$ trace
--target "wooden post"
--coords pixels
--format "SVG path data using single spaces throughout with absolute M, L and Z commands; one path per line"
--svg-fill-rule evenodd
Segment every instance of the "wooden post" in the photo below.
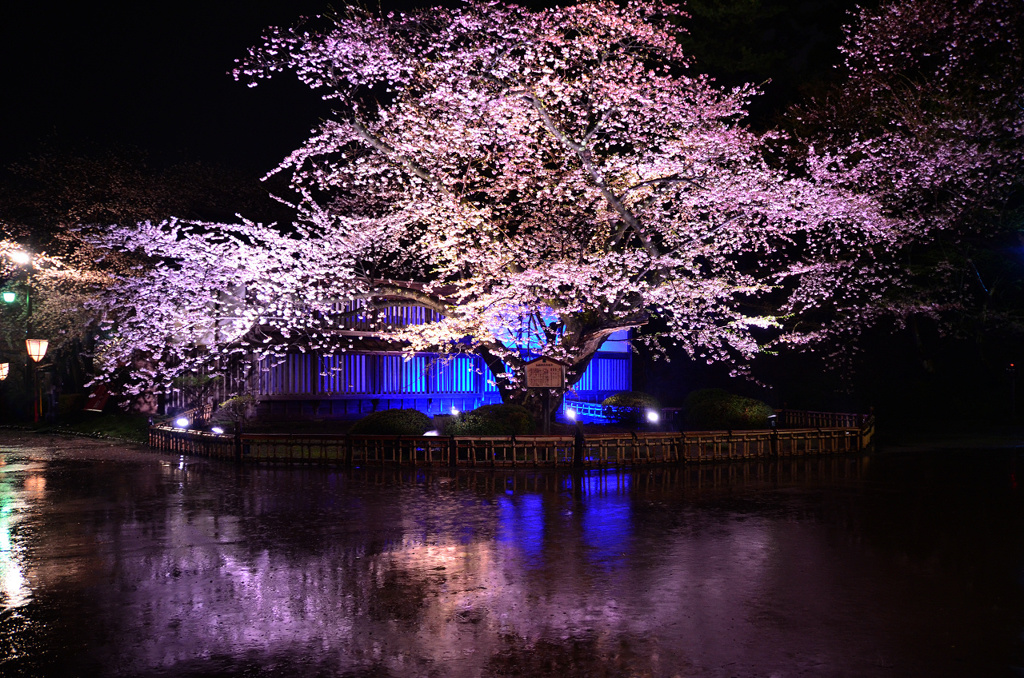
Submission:
M 574 437 L 573 459 L 572 464 L 573 468 L 582 469 L 584 466 L 584 458 L 586 446 L 585 441 L 585 437 L 580 424 L 577 422 Z
M 242 460 L 241 426 L 239 421 L 235 421 L 233 441 L 234 445 L 234 458 L 236 462 L 241 462 Z
M 545 436 L 550 434 L 550 418 L 551 414 L 550 409 L 550 389 L 545 388 L 543 392 L 543 402 L 544 404 L 543 409 L 544 413 L 543 417 L 542 432 Z

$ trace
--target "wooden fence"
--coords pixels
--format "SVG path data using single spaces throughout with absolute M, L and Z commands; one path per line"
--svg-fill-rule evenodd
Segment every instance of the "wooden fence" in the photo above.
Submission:
M 808 411 L 783 409 L 777 411 L 778 425 L 782 428 L 865 428 L 871 424 L 871 415 L 848 413 Z
M 249 462 L 322 463 L 357 465 L 420 465 L 486 467 L 564 467 L 568 466 L 603 467 L 784 458 L 851 453 L 861 451 L 870 442 L 870 427 L 809 428 L 730 432 L 722 431 L 672 433 L 615 433 L 580 436 L 550 436 L 536 435 L 464 437 L 333 435 L 323 434 L 219 434 L 155 426 L 150 429 L 150 446 L 162 451 Z

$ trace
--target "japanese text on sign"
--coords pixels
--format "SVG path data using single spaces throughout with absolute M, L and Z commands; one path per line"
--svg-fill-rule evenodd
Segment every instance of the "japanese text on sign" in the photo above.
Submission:
M 562 388 L 564 385 L 564 366 L 556 362 L 545 359 L 540 359 L 529 363 L 525 366 L 526 378 L 526 386 L 529 388 Z

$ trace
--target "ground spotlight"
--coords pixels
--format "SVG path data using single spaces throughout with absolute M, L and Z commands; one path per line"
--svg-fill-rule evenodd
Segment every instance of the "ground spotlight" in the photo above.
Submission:
M 188 428 L 190 422 L 187 417 L 180 417 L 175 419 L 174 423 L 176 427 L 181 428 Z

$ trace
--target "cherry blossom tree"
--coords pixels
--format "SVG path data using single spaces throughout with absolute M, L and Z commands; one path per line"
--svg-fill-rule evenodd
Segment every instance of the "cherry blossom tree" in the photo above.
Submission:
M 137 148 L 84 145 L 68 147 L 51 139 L 35 151 L 0 167 L 0 288 L 18 290 L 20 302 L 0 306 L 0 347 L 11 355 L 24 354 L 24 334 L 29 320 L 37 334 L 50 340 L 46 362 L 53 363 L 53 377 L 63 392 L 79 392 L 85 382 L 92 378 L 94 341 L 97 332 L 95 298 L 111 281 L 141 274 L 137 258 L 98 251 L 80 236 L 82 224 L 133 223 L 175 215 L 194 218 L 229 217 L 237 213 L 270 215 L 288 213 L 249 178 L 223 167 L 191 162 L 162 165 Z M 7 254 L 17 251 L 33 252 L 31 319 L 24 304 L 29 267 L 13 264 Z
M 600 344 L 615 331 L 643 327 L 657 317 L 659 330 L 645 334 L 648 341 L 673 343 L 708 361 L 749 359 L 770 338 L 791 292 L 806 306 L 835 292 L 818 284 L 819 262 L 843 250 L 882 247 L 906 234 L 876 199 L 839 175 L 848 171 L 832 160 L 812 161 L 797 175 L 769 159 L 768 141 L 743 128 L 745 105 L 757 93 L 750 86 L 724 90 L 697 72 L 678 44 L 680 11 L 656 2 L 591 2 L 540 11 L 474 0 L 458 7 L 379 17 L 359 10 L 289 29 L 274 29 L 239 63 L 235 76 L 251 83 L 289 71 L 337 108 L 274 172 L 288 176 L 298 223 L 290 227 L 170 223 L 119 228 L 97 239 L 103 246 L 143 250 L 164 262 L 148 277 L 130 280 L 116 292 L 121 308 L 109 314 L 111 364 L 135 362 L 137 389 L 202 361 L 224 351 L 344 348 L 340 302 L 362 298 L 372 310 L 409 303 L 434 310 L 440 319 L 419 325 L 377 327 L 408 350 L 479 351 L 494 374 L 504 400 L 533 405 L 536 396 L 522 382 L 522 365 L 530 356 L 543 355 L 567 362 L 569 387 L 579 379 Z
M 48 342 L 46 362 L 65 369 L 58 369 L 52 377 L 59 387 L 67 386 L 68 380 L 80 386 L 86 379 L 87 360 L 78 360 L 85 337 L 93 331 L 95 317 L 86 306 L 104 286 L 113 282 L 113 276 L 94 265 L 80 266 L 75 257 L 67 258 L 42 251 L 27 250 L 17 240 L 1 237 L 4 225 L 0 224 L 0 289 L 15 296 L 12 302 L 0 303 L 0 361 L 12 365 L 4 395 L 9 416 L 28 406 L 30 390 L 21 367 L 29 364 L 25 338 L 45 338 Z
M 282 355 L 297 345 L 302 351 L 324 343 L 315 340 L 316 332 L 322 331 L 324 300 L 338 297 L 348 289 L 342 280 L 325 274 L 331 271 L 329 243 L 298 226 L 290 234 L 246 221 L 239 224 L 201 224 L 171 220 L 159 223 L 143 222 L 128 228 L 112 228 L 85 232 L 88 242 L 112 252 L 130 252 L 139 258 L 134 270 L 122 275 L 87 304 L 99 319 L 97 359 L 101 380 L 116 383 L 121 395 L 138 397 L 148 393 L 168 393 L 178 381 L 200 372 L 209 377 L 223 376 L 225 370 L 250 361 L 251 354 Z
M 1014 228 L 1011 206 L 1024 178 L 1024 5 L 1015 0 L 900 0 L 858 12 L 840 49 L 845 57 L 840 80 L 828 93 L 793 108 L 790 119 L 796 156 L 831 165 L 846 188 L 875 196 L 896 225 L 885 248 L 848 248 L 804 276 L 805 287 L 836 290 L 830 295 L 793 296 L 787 309 L 804 322 L 795 340 L 826 339 L 825 346 L 838 346 L 832 339 L 841 336 L 841 353 L 848 355 L 853 338 L 877 322 L 914 329 L 923 318 L 949 329 L 964 317 L 989 331 L 995 319 L 1021 324 L 1012 304 L 997 308 L 994 292 L 1013 286 L 994 284 L 995 272 L 1006 266 L 983 267 L 982 260 L 1005 260 L 1005 247 Z
M 90 329 L 91 317 L 86 309 L 87 303 L 101 288 L 115 280 L 112 276 L 96 269 L 76 266 L 73 260 L 43 252 L 29 253 L 15 240 L 0 237 L 0 285 L 4 290 L 15 294 L 15 302 L 0 307 L 0 343 L 7 352 L 23 352 L 26 333 L 30 331 L 36 336 L 49 340 L 49 350 L 59 350 L 79 339 Z M 31 295 L 31 308 L 27 301 Z

